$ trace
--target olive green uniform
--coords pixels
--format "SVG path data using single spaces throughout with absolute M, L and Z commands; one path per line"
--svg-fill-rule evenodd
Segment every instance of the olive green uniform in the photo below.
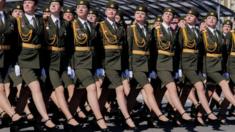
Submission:
M 201 80 L 197 73 L 198 71 L 198 55 L 199 51 L 202 51 L 198 48 L 200 48 L 199 44 L 201 44 L 201 36 L 199 32 L 195 27 L 191 27 L 188 25 L 187 24 L 185 28 L 181 28 L 179 34 L 179 42 L 181 49 L 181 62 L 180 67 L 182 68 L 185 78 L 190 81 L 190 83 L 194 84 L 200 81 L 202 81 Z
M 230 72 L 230 77 L 233 83 L 235 83 L 235 34 L 234 30 L 232 31 L 230 31 L 232 32 L 228 34 L 228 39 L 227 39 L 229 46 L 228 46 L 229 48 L 228 49 L 229 53 L 227 66 L 228 70 L 229 74 Z
M 47 22 L 45 24 L 45 47 L 48 51 L 48 57 L 47 55 L 48 61 L 47 59 L 48 65 L 49 75 L 50 81 L 54 89 L 55 88 L 56 88 L 63 85 L 63 80 L 67 78 L 65 78 L 66 75 L 64 74 L 67 74 L 66 69 L 68 65 L 68 59 L 65 52 L 67 45 L 71 44 L 70 43 L 65 41 L 66 39 L 67 33 L 69 28 L 69 24 L 61 19 L 53 21 L 51 17 L 49 17 Z M 56 21 L 59 21 L 57 24 Z
M 145 85 L 149 83 L 148 79 L 147 74 L 149 70 L 149 66 L 148 61 L 149 63 L 149 57 L 150 53 L 149 50 L 150 38 L 151 34 L 149 34 L 148 29 L 145 27 L 144 26 L 145 30 L 143 29 L 141 29 L 140 25 L 136 23 L 137 24 L 131 25 L 128 29 L 128 35 L 127 33 L 128 38 L 129 52 L 129 69 L 133 71 L 133 79 L 135 79 L 137 81 L 141 88 L 145 86 Z
M 202 33 L 205 50 L 205 55 L 203 63 L 204 66 L 203 67 L 204 69 L 203 70 L 207 75 L 208 79 L 210 79 L 218 84 L 223 80 L 225 80 L 225 79 L 221 74 L 220 72 L 222 71 L 222 53 L 223 41 L 222 43 L 223 37 L 221 32 L 217 30 L 215 32 L 217 33 L 213 34 L 207 27 L 206 31 L 203 31 Z
M 106 75 L 111 84 L 110 88 L 115 88 L 121 85 L 122 85 L 122 79 L 121 75 L 122 65 L 122 53 L 124 49 L 123 49 L 127 43 L 126 42 L 126 35 L 124 27 L 116 24 L 116 29 L 112 26 L 110 22 L 107 19 L 103 21 L 98 25 L 99 36 L 102 42 L 101 41 L 102 48 L 103 46 L 104 52 L 100 54 L 103 55 L 104 59 L 103 60 L 103 66 L 105 69 Z
M 174 82 L 174 79 L 172 78 L 173 66 L 173 62 L 174 50 L 173 50 L 175 45 L 174 44 L 175 35 L 174 34 L 170 28 L 170 32 L 166 31 L 168 30 L 163 27 L 163 24 L 161 24 L 161 25 L 153 30 L 152 41 L 155 46 L 156 44 L 156 49 L 155 47 L 157 54 L 156 63 L 157 74 L 162 83 L 163 87 L 164 86 L 171 82 Z
M 43 22 L 41 18 L 36 16 L 35 17 L 35 26 L 31 25 L 25 14 L 23 14 L 22 17 L 17 19 L 18 31 L 21 37 L 22 44 L 22 48 L 18 57 L 18 62 L 21 68 L 22 76 L 23 80 L 25 81 L 27 85 L 32 82 L 39 79 L 38 78 L 40 73 L 39 71 L 40 67 L 40 58 L 39 54 L 43 38 Z
M 2 18 L 0 25 L 0 83 L 3 83 L 7 75 L 8 70 L 10 63 L 11 65 L 12 59 L 11 50 L 10 50 L 12 46 L 14 46 L 12 42 L 13 35 L 14 31 L 14 22 L 11 17 L 4 12 L 3 13 L 1 18 Z M 4 18 L 4 22 L 3 20 Z
M 96 31 L 94 27 L 92 27 L 91 23 L 87 22 L 87 21 L 83 23 L 77 18 L 72 23 L 74 43 L 74 47 L 75 51 L 73 55 L 73 59 L 76 77 L 78 78 L 78 80 L 81 84 L 80 88 L 85 88 L 91 84 L 93 84 L 95 83 L 94 72 L 92 71 L 93 69 L 94 54 L 94 49 L 95 45 L 94 40 L 96 36 Z

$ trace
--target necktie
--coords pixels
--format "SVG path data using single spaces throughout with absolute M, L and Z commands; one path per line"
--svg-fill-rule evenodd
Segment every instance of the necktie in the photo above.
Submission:
M 198 35 L 196 31 L 195 27 L 193 27 L 191 28 L 193 33 L 194 33 L 197 38 L 198 38 Z
M 112 26 L 115 32 L 117 31 L 117 26 L 115 22 L 112 24 Z
M 87 22 L 84 22 L 84 28 L 86 29 L 87 33 L 90 33 L 90 30 Z
M 56 29 L 57 35 L 59 31 L 59 21 L 58 18 L 55 22 Z
M 37 28 L 37 21 L 35 17 L 32 17 L 33 25 L 34 28 Z
M 170 27 L 167 28 L 170 38 L 171 40 L 172 38 L 172 33 Z
M 215 31 L 214 29 L 213 34 L 215 37 L 218 42 L 218 37 L 216 29 Z

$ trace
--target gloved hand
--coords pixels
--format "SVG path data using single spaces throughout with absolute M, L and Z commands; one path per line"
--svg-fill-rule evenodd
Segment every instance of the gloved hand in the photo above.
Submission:
M 157 75 L 155 71 L 152 71 L 149 73 L 149 77 L 152 79 L 156 79 L 157 77 Z
M 183 69 L 178 69 L 178 74 L 181 79 L 183 77 L 182 70 Z
M 129 78 L 133 78 L 133 71 L 129 71 L 131 70 L 127 71 L 130 72 L 128 74 Z
M 230 75 L 228 72 L 224 72 L 226 73 L 223 73 L 223 76 L 226 78 L 224 79 L 229 79 Z
M 67 73 L 71 79 L 74 79 L 75 77 L 75 73 L 74 69 L 72 69 L 69 65 L 67 68 Z
M 20 67 L 17 63 L 14 67 L 15 71 L 15 74 L 17 77 L 20 76 L 21 73 L 20 68 Z
M 46 76 L 46 72 L 44 68 L 42 68 L 41 71 L 41 77 L 45 78 Z

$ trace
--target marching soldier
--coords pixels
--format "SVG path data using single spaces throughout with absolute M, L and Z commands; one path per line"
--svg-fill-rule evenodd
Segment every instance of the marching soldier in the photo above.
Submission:
M 82 0 L 78 0 L 77 3 L 76 14 L 77 12 L 77 17 L 72 23 L 74 50 L 75 50 L 73 55 L 75 72 L 77 78 L 80 83 L 79 87 L 84 88 L 86 89 L 87 93 L 87 99 L 96 119 L 96 122 L 101 130 L 102 131 L 110 131 L 107 126 L 102 114 L 101 113 L 99 105 L 98 100 L 95 82 L 94 74 L 92 70 L 93 68 L 93 60 L 94 62 L 93 50 L 95 47 L 95 42 L 94 42 L 96 35 L 95 27 L 89 23 L 87 19 L 88 11 L 90 7 L 88 1 Z
M 126 44 L 125 28 L 119 25 L 115 22 L 115 16 L 118 10 L 118 4 L 112 1 L 109 1 L 106 5 L 105 14 L 107 18 L 104 21 L 100 22 L 98 29 L 99 33 L 98 34 L 102 43 L 101 42 L 102 48 L 103 50 L 98 53 L 97 54 L 101 57 L 104 69 L 105 69 L 107 79 L 109 80 L 111 84 L 110 84 L 109 88 L 113 88 L 115 89 L 117 102 L 122 113 L 124 117 L 125 121 L 129 128 L 135 130 L 137 129 L 132 119 L 131 118 L 127 108 L 126 98 L 122 81 L 121 72 L 122 74 L 122 54 L 123 50 L 126 51 L 122 48 L 126 47 L 127 43 Z
M 79 124 L 73 117 L 69 110 L 64 94 L 64 88 L 63 84 L 67 78 L 65 78 L 65 77 L 67 73 L 68 60 L 66 52 L 68 45 L 72 43 L 66 41 L 67 34 L 69 31 L 69 24 L 60 17 L 61 7 L 62 9 L 63 1 L 61 0 L 50 0 L 50 12 L 51 14 L 47 21 L 44 23 L 45 29 L 45 40 L 46 46 L 44 47 L 48 49 L 48 54 L 47 58 L 49 58 L 48 61 L 49 78 L 52 86 L 54 90 L 52 94 L 54 93 L 57 101 L 58 105 L 65 116 L 67 121 L 65 125 L 65 128 L 73 131 L 77 131 L 80 126 Z
M 217 119 L 216 117 L 210 108 L 209 105 L 207 98 L 205 94 L 205 89 L 200 77 L 197 73 L 198 69 L 197 70 L 198 62 L 198 52 L 202 46 L 200 46 L 201 42 L 201 37 L 198 29 L 195 28 L 196 20 L 199 14 L 198 13 L 195 9 L 192 9 L 187 12 L 187 14 L 185 18 L 186 24 L 184 25 L 180 28 L 179 37 L 179 41 L 181 52 L 181 58 L 180 56 L 181 62 L 181 66 L 185 79 L 189 81 L 196 89 L 200 103 L 205 110 L 207 114 L 207 116 L 211 121 L 215 121 Z M 199 120 L 203 119 L 201 117 L 197 117 L 198 122 L 199 122 L 203 125 L 205 124 Z
M 3 11 L 5 6 L 5 0 L 1 0 L 0 3 L 0 35 L 1 33 L 0 46 L 1 53 L 0 62 L 0 108 L 8 114 L 12 120 L 12 124 L 11 129 L 13 131 L 18 131 L 18 126 L 22 121 L 22 117 L 18 114 L 16 113 L 14 109 L 13 110 L 4 90 L 4 80 L 8 73 L 9 63 L 9 57 L 11 56 L 9 53 L 10 48 L 15 45 L 13 45 L 11 40 L 12 40 L 14 29 L 14 22 L 10 17 L 9 15 L 8 15 Z M 11 44 L 12 44 L 12 45 L 8 45 Z
M 43 15 L 42 13 L 43 19 L 47 19 L 50 15 L 49 5 L 45 5 L 45 7 L 43 9 Z
M 150 42 L 151 34 L 148 29 L 145 25 L 145 21 L 147 16 L 147 8 L 144 6 L 139 6 L 138 5 L 135 11 L 135 24 L 131 25 L 128 29 L 128 35 L 127 33 L 128 38 L 128 42 L 129 54 L 130 58 L 129 59 L 129 69 L 134 72 L 133 73 L 133 78 L 138 84 L 140 88 L 142 88 L 146 95 L 146 99 L 145 101 L 151 111 L 153 111 L 158 118 L 159 124 L 165 124 L 169 122 L 169 119 L 164 115 L 162 113 L 158 105 L 154 96 L 154 90 L 148 79 L 148 72 L 153 69 L 149 67 L 149 55 L 153 55 L 151 54 L 150 53 L 150 49 L 154 47 L 152 47 Z
M 180 114 L 182 119 L 187 122 L 191 121 L 192 119 L 186 112 L 183 107 L 180 101 L 177 91 L 176 85 L 172 76 L 173 68 L 173 62 L 175 43 L 174 45 L 175 39 L 175 35 L 170 27 L 170 24 L 173 18 L 174 12 L 174 10 L 170 8 L 165 8 L 162 17 L 163 21 L 160 26 L 160 27 L 155 28 L 155 29 L 153 33 L 153 41 L 156 45 L 157 57 L 157 65 L 156 70 L 157 68 L 157 74 L 162 84 L 162 86 L 165 86 L 167 90 L 166 89 L 166 93 L 170 96 L 168 96 L 173 105 Z
M 24 12 L 22 16 L 22 17 L 17 18 L 17 26 L 20 37 L 22 44 L 21 43 L 22 48 L 18 57 L 18 62 L 20 66 L 21 73 L 23 80 L 29 88 L 31 92 L 33 100 L 38 111 L 42 117 L 42 121 L 44 126 L 49 130 L 57 130 L 56 125 L 52 122 L 47 113 L 41 90 L 40 83 L 38 79 L 40 75 L 40 58 L 39 53 L 41 46 L 43 37 L 43 23 L 42 19 L 34 14 L 37 4 L 38 0 L 24 0 L 23 2 L 23 6 Z
M 216 29 L 217 19 L 218 21 L 217 14 L 214 12 L 212 11 L 208 12 L 208 13 L 205 21 L 207 26 L 201 26 L 203 41 L 205 49 L 203 68 L 204 75 L 205 73 L 207 77 L 207 80 L 209 80 L 219 85 L 226 98 L 231 104 L 235 105 L 235 99 L 226 80 L 221 74 L 220 72 L 222 71 L 222 50 L 224 45 L 222 41 L 223 40 L 222 33 L 218 30 Z

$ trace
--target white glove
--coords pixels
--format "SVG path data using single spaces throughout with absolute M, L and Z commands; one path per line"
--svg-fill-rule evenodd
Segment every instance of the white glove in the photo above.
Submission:
M 68 74 L 70 78 L 74 79 L 75 77 L 75 73 L 74 69 L 72 69 L 69 65 L 67 68 L 67 74 Z
M 100 70 L 101 76 L 105 76 L 105 70 L 102 68 L 100 68 Z
M 42 68 L 41 71 L 41 77 L 44 77 L 42 78 L 46 77 L 46 72 L 44 68 Z
M 72 75 L 72 69 L 69 65 L 67 68 L 67 73 L 69 76 Z
M 133 78 L 133 71 L 129 71 L 128 76 L 129 74 L 129 78 Z
M 182 69 L 178 69 L 178 74 L 180 78 L 183 77 L 182 73 Z
M 149 75 L 150 78 L 152 79 L 156 79 L 157 77 L 157 75 L 155 71 L 151 71 Z
M 20 67 L 17 63 L 14 67 L 15 71 L 15 74 L 17 77 L 21 75 L 20 74 L 21 70 L 20 72 Z
M 202 73 L 203 78 L 204 77 L 207 77 L 206 73 Z

